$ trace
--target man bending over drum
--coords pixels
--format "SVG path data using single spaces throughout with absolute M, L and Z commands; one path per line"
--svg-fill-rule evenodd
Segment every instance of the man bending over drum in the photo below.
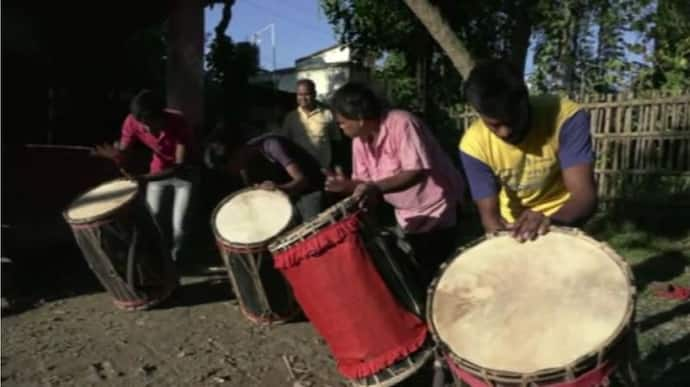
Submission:
M 484 229 L 488 232 L 507 229 L 520 241 L 532 240 L 548 231 L 550 224 L 579 226 L 590 217 L 596 209 L 597 201 L 593 170 L 594 159 L 589 128 L 589 115 L 575 103 L 565 98 L 548 95 L 530 97 L 521 73 L 504 61 L 492 60 L 475 65 L 464 86 L 465 97 L 480 116 L 465 133 L 459 144 L 462 163 L 469 181 L 471 194 L 478 207 Z
M 251 139 L 234 150 L 230 150 L 228 163 L 229 171 L 235 175 L 241 175 L 247 180 L 244 184 L 256 184 L 265 189 L 279 189 L 283 191 L 294 200 L 303 220 L 311 219 L 320 213 L 324 205 L 322 191 L 323 184 L 325 177 L 321 171 L 319 161 L 305 150 L 287 138 L 282 136 L 269 133 Z
M 146 182 L 146 200 L 159 225 L 163 226 L 169 223 L 169 215 L 162 213 L 161 208 L 170 208 L 164 204 L 163 200 L 169 198 L 163 192 L 169 189 L 173 191 L 172 201 L 172 238 L 164 232 L 164 239 L 171 241 L 172 257 L 177 261 L 182 253 L 189 225 L 188 215 L 193 186 L 198 182 L 198 170 L 192 163 L 196 158 L 196 149 L 193 144 L 193 132 L 180 112 L 165 109 L 164 98 L 151 90 L 143 90 L 132 99 L 130 106 L 130 114 L 124 119 L 118 148 L 108 144 L 95 147 L 94 155 L 111 159 L 120 166 L 124 165 L 132 145 L 138 140 L 153 151 L 149 175 L 136 178 Z
M 345 134 L 352 139 L 353 170 L 352 178 L 348 179 L 339 172 L 330 173 L 326 181 L 326 191 L 349 193 L 367 200 L 381 196 L 394 207 L 397 222 L 406 235 L 422 268 L 421 278 L 425 284 L 430 282 L 437 268 L 449 255 L 455 247 L 455 229 L 458 207 L 464 193 L 464 182 L 460 173 L 426 126 L 417 117 L 406 111 L 385 109 L 371 90 L 357 83 L 348 83 L 333 94 L 332 106 L 336 121 Z

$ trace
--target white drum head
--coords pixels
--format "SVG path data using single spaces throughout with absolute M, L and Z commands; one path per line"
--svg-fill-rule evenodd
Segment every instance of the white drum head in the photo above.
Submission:
M 100 185 L 83 194 L 72 202 L 67 211 L 67 217 L 71 220 L 77 221 L 91 219 L 105 214 L 122 206 L 135 196 L 139 185 L 134 181 L 122 179 L 118 179 Z
M 238 193 L 222 205 L 216 212 L 215 219 L 213 220 L 216 232 L 225 240 L 232 243 L 245 244 L 262 243 L 276 236 L 288 226 L 293 216 L 293 208 L 287 196 L 279 191 L 271 191 L 259 189 L 254 189 Z
M 560 231 L 553 231 L 533 242 L 519 243 L 507 235 L 491 238 L 461 253 L 444 271 L 434 289 L 430 317 L 439 338 L 455 355 L 486 369 L 523 373 L 529 373 L 550 368 L 560 368 L 598 349 L 617 334 L 629 311 L 632 295 L 629 279 L 624 269 L 616 263 L 610 250 L 605 250 L 594 240 Z

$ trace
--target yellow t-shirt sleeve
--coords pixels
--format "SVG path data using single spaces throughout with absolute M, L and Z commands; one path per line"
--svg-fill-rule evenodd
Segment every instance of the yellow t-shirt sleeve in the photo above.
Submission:
M 482 126 L 481 121 L 477 120 L 466 130 L 459 143 L 459 150 L 464 153 L 476 159 L 486 163 L 487 161 L 485 150 L 480 143 L 480 138 L 482 130 Z

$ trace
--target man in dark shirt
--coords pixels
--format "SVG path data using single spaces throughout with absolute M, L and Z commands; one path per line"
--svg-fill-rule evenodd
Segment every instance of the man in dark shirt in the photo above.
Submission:
M 251 139 L 237 148 L 229 151 L 228 169 L 231 174 L 241 176 L 247 185 L 254 184 L 266 189 L 279 189 L 284 192 L 294 200 L 303 220 L 308 220 L 319 214 L 323 208 L 323 189 L 325 177 L 321 170 L 319 162 L 305 150 L 287 138 L 273 134 L 265 134 Z

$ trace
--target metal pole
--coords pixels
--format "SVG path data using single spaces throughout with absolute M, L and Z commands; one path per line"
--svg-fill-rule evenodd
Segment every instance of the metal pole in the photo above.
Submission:
M 256 45 L 260 44 L 260 40 L 259 35 L 269 29 L 271 34 L 272 58 L 272 71 L 271 78 L 274 88 L 277 88 L 276 81 L 276 76 L 275 72 L 277 68 L 276 50 L 275 35 L 275 24 L 271 23 L 258 30 L 252 35 L 252 39 Z
M 271 32 L 272 50 L 273 70 L 275 72 L 277 68 L 276 63 L 276 53 L 275 34 L 275 26 L 272 22 L 271 27 Z
M 270 29 L 271 35 L 271 43 L 273 48 L 275 48 L 275 34 L 274 25 L 275 24 L 271 23 L 258 30 L 252 34 L 252 36 L 254 43 L 258 44 L 262 43 L 261 42 L 259 35 L 265 32 Z M 275 58 L 274 56 L 273 61 L 275 64 Z

